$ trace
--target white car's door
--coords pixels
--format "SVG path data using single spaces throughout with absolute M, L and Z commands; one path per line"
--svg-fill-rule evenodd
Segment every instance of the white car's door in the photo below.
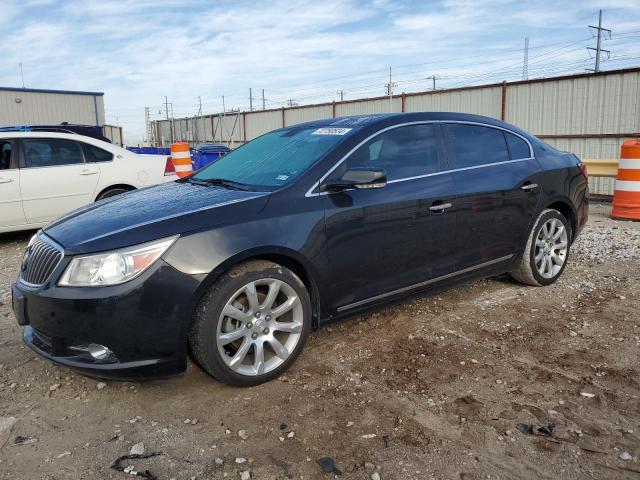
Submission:
M 6 227 L 24 225 L 26 221 L 23 210 L 20 189 L 20 170 L 18 169 L 17 160 L 13 155 L 16 150 L 14 146 L 15 141 L 9 140 L 0 140 L 0 231 L 7 229 Z
M 93 196 L 100 176 L 100 171 L 94 163 L 86 163 L 80 143 L 72 140 L 57 138 L 24 138 L 21 144 L 24 164 L 20 176 L 20 183 L 24 213 L 28 223 L 48 222 L 70 211 L 94 200 Z

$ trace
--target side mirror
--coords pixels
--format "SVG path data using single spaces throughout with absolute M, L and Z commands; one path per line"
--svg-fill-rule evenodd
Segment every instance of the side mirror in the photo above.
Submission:
M 322 186 L 322 191 L 333 192 L 340 192 L 345 190 L 358 189 L 364 189 L 381 188 L 385 186 L 387 182 L 387 177 L 384 169 L 364 167 L 356 167 L 348 169 L 339 179 L 329 181 Z

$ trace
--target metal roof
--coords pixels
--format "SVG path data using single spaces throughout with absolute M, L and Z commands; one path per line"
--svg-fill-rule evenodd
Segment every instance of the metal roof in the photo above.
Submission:
M 33 93 L 65 94 L 70 95 L 102 96 L 104 96 L 104 92 L 77 91 L 69 90 L 58 90 L 38 89 L 30 88 L 8 87 L 0 87 L 0 91 L 22 92 Z

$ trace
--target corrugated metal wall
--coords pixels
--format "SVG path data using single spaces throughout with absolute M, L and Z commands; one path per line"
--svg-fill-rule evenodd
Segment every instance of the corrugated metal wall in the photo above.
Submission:
M 269 131 L 288 125 L 335 116 L 407 111 L 442 111 L 474 113 L 504 120 L 537 135 L 556 148 L 573 152 L 583 159 L 618 159 L 621 143 L 631 135 L 640 135 L 640 68 L 507 83 L 409 94 L 394 96 L 391 107 L 389 99 L 384 97 L 264 111 L 244 112 L 239 115 L 241 127 L 233 138 L 235 142 L 249 140 Z M 605 178 L 591 180 L 595 193 L 609 194 L 613 193 L 613 180 Z M 170 137 L 168 121 L 156 123 L 166 146 Z M 223 138 L 216 134 L 215 141 L 228 141 L 229 135 Z M 175 120 L 177 125 L 185 120 Z M 185 132 L 176 128 L 175 132 Z
M 391 111 L 400 112 L 402 107 L 401 98 L 399 97 L 394 97 L 392 102 L 393 108 L 390 108 L 390 102 L 388 98 L 366 100 L 360 101 L 345 102 L 336 104 L 336 116 L 342 116 L 377 113 L 386 113 Z
M 571 79 L 559 80 L 550 79 L 542 82 L 511 85 L 507 87 L 505 120 L 537 135 L 600 134 L 613 134 L 640 131 L 640 71 L 619 74 L 589 75 Z
M 246 121 L 247 140 L 250 140 L 270 131 L 279 128 L 283 127 L 282 114 L 282 110 L 271 110 L 273 111 L 254 112 L 247 114 Z
M 111 125 L 105 125 L 102 127 L 104 136 L 111 140 L 115 145 L 123 146 L 124 142 L 122 128 L 123 127 Z
M 0 126 L 44 124 L 58 124 L 65 122 L 79 124 L 96 125 L 96 105 L 97 107 L 97 125 L 104 125 L 105 119 L 103 95 L 85 94 L 78 94 L 42 92 L 34 92 L 27 89 L 0 89 Z
M 319 119 L 330 118 L 333 116 L 333 107 L 330 105 L 322 105 L 318 106 L 315 106 L 285 109 L 285 125 L 292 125 Z M 252 114 L 247 117 L 248 122 L 251 118 Z
M 483 115 L 500 119 L 501 115 L 502 87 L 489 87 L 476 89 L 460 90 L 431 94 L 426 94 L 406 97 L 406 112 L 432 111 L 461 112 Z

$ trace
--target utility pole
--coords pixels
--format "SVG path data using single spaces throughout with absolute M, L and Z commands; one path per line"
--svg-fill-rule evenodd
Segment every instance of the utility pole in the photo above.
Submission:
M 340 101 L 343 102 L 344 100 L 344 95 L 345 91 L 341 89 L 336 92 L 339 96 L 340 94 Z
M 153 143 L 151 142 L 153 133 L 151 124 L 150 119 L 150 108 L 148 107 L 144 107 L 145 128 L 146 130 L 146 142 L 149 146 Z
M 295 99 L 290 99 L 287 101 L 287 105 L 290 107 L 298 106 L 298 103 L 293 100 Z
M 602 27 L 602 10 L 599 10 L 599 16 L 598 27 L 590 25 L 589 24 L 588 28 L 597 30 L 597 40 L 596 47 L 587 47 L 588 50 L 593 50 L 596 52 L 595 61 L 595 69 L 586 69 L 597 73 L 600 71 L 601 55 L 602 52 L 606 53 L 608 59 L 611 51 L 605 50 L 601 48 L 603 37 L 603 32 L 607 32 L 609 40 L 611 37 L 611 30 Z
M 436 90 L 436 81 L 439 77 L 435 75 L 431 75 L 431 76 L 426 77 L 426 79 L 431 79 L 432 81 L 432 90 Z
M 19 63 L 21 78 L 22 86 L 23 90 L 25 88 L 24 77 L 23 70 L 23 66 L 22 62 Z
M 174 132 L 173 111 L 173 104 L 172 107 L 172 118 L 169 124 L 170 128 L 170 140 L 172 144 L 174 141 Z M 165 96 L 165 106 L 166 120 L 169 121 L 169 112 L 168 105 L 169 105 L 167 96 Z
M 389 81 L 386 85 L 386 93 L 388 94 L 389 100 L 389 111 L 393 113 L 393 88 L 398 84 L 392 81 L 392 68 L 390 65 L 389 70 Z
M 262 91 L 262 110 L 265 110 L 266 108 L 265 96 L 265 92 L 263 88 Z
M 252 88 L 249 88 L 249 93 L 250 107 L 250 111 L 253 111 L 253 101 L 252 92 Z
M 198 113 L 195 118 L 193 123 L 193 127 L 194 135 L 195 135 L 194 142 L 197 143 L 199 142 L 198 119 L 198 117 L 200 117 L 202 113 L 202 107 L 201 96 L 198 96 L 199 106 Z M 205 135 L 206 137 L 206 132 Z
M 224 142 L 223 137 L 223 130 L 224 120 L 226 112 L 225 99 L 224 95 L 222 95 L 222 102 L 223 110 L 222 114 L 219 115 L 219 120 L 220 134 L 221 142 Z
M 525 37 L 524 52 L 523 62 L 522 79 L 527 81 L 528 77 L 528 63 L 529 41 L 529 37 Z

